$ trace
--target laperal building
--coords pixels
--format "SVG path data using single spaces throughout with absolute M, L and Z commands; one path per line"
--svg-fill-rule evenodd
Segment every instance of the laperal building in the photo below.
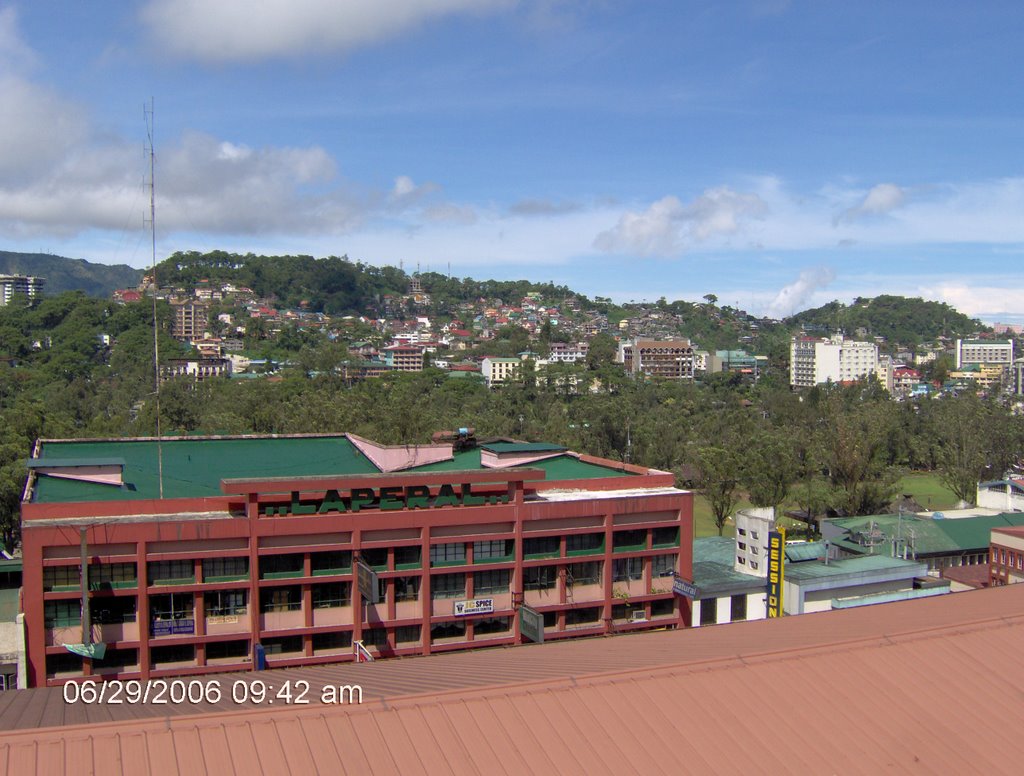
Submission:
M 672 594 L 672 575 L 691 579 L 692 495 L 675 488 L 671 474 L 576 454 L 555 445 L 506 441 L 387 447 L 353 435 L 42 441 L 37 444 L 23 503 L 24 602 L 30 684 L 38 685 L 85 677 L 149 678 L 252 668 L 263 653 L 271 667 L 352 660 L 357 642 L 374 658 L 685 625 L 690 615 L 687 600 Z M 82 633 L 82 552 L 86 558 L 90 629 Z

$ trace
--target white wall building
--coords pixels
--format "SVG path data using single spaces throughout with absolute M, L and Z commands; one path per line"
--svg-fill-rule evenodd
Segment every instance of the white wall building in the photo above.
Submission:
M 32 299 L 40 295 L 45 282 L 44 278 L 32 276 L 12 275 L 0 275 L 0 306 L 7 306 L 15 294 L 22 294 Z
M 1013 340 L 1002 341 L 990 340 L 965 340 L 957 339 L 956 344 L 956 368 L 960 371 L 964 366 L 973 364 L 986 365 L 997 365 L 1009 368 L 1013 363 Z
M 834 335 L 829 338 L 794 337 L 791 341 L 791 385 L 795 387 L 808 387 L 829 382 L 837 383 L 856 380 L 871 375 L 881 375 L 877 343 L 847 340 L 841 335 Z

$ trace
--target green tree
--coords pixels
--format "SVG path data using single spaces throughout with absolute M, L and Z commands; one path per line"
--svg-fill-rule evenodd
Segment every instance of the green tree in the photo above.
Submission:
M 739 475 L 741 464 L 740 458 L 734 451 L 718 446 L 702 446 L 697 448 L 692 457 L 697 472 L 695 484 L 698 490 L 708 501 L 719 536 L 723 535 L 724 527 L 739 501 Z

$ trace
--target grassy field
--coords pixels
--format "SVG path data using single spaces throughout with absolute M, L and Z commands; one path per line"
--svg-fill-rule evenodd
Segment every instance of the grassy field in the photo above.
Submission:
M 929 473 L 913 473 L 901 479 L 898 490 L 898 494 L 909 494 L 925 508 L 931 510 L 950 509 L 956 507 L 957 499 L 941 482 L 937 474 Z M 717 530 L 708 502 L 700 495 L 695 493 L 694 508 L 695 536 L 700 537 L 717 535 Z M 734 536 L 734 527 L 730 518 L 724 529 L 723 536 Z M 784 518 L 783 523 L 788 528 L 798 529 L 804 525 Z M 737 510 L 751 505 L 746 501 L 741 501 Z M 794 507 L 788 504 L 781 511 Z

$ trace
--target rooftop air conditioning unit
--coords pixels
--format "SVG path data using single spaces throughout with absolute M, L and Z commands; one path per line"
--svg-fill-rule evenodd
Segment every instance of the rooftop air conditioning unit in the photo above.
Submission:
M 645 611 L 641 609 L 633 611 L 630 616 L 630 621 L 635 623 L 638 622 L 647 622 Z

